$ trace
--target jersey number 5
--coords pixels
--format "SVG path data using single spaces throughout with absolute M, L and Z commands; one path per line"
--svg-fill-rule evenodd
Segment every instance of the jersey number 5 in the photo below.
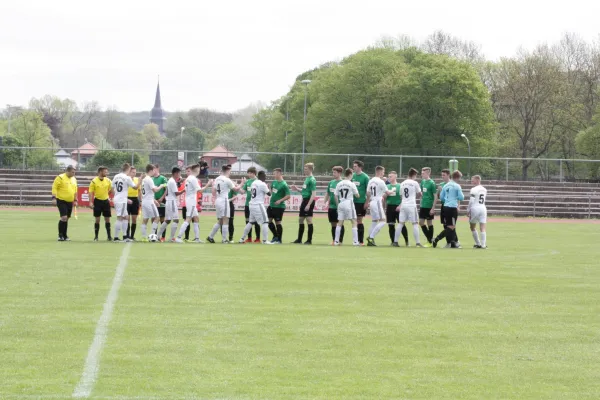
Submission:
M 479 204 L 484 204 L 485 200 L 485 198 L 483 194 L 480 194 L 479 199 Z

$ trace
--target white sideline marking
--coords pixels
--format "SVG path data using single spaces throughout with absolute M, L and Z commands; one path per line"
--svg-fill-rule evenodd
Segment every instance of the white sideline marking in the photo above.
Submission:
M 86 398 L 90 396 L 98 375 L 100 358 L 101 352 L 107 337 L 109 323 L 118 296 L 118 292 L 123 280 L 123 276 L 126 268 L 131 245 L 129 242 L 124 248 L 114 276 L 111 288 L 104 304 L 103 311 L 99 319 L 97 324 L 93 341 L 89 349 L 81 379 L 75 388 L 72 397 L 77 398 Z

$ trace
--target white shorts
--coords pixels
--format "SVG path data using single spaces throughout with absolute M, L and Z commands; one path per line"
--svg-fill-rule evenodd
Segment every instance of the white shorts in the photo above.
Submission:
M 401 204 L 399 216 L 399 223 L 402 224 L 408 221 L 414 224 L 418 223 L 418 216 L 417 207 L 415 206 L 406 206 L 406 207 Z
M 177 202 L 176 200 L 167 200 L 165 206 L 165 220 L 169 221 L 179 219 L 178 209 Z
M 230 216 L 230 207 L 229 200 L 224 198 L 217 198 L 215 204 L 217 220 L 218 219 L 226 217 L 229 218 Z
M 127 208 L 128 204 L 126 203 L 115 203 L 114 206 L 117 217 L 128 217 L 128 210 Z
M 356 210 L 353 201 L 344 201 L 339 204 L 337 210 L 338 220 L 341 221 L 353 220 L 357 219 Z
M 475 207 L 470 210 L 471 217 L 470 215 L 470 221 L 468 221 L 472 224 L 481 223 L 485 224 L 487 220 L 487 211 L 486 207 Z
M 157 206 L 152 202 L 150 203 L 146 202 L 146 203 L 142 202 L 142 213 L 143 219 L 150 219 L 154 218 L 159 217 L 159 214 Z
M 378 200 L 372 200 L 369 205 L 370 210 L 370 214 L 372 218 L 372 220 L 376 221 L 379 220 L 386 220 L 386 214 L 382 204 L 382 202 L 379 198 Z
M 266 210 L 263 204 L 249 204 L 249 222 L 254 223 L 263 224 L 268 222 L 268 218 Z
M 191 218 L 198 217 L 199 215 L 196 205 L 197 204 L 195 204 L 190 207 L 187 207 L 186 205 L 186 214 L 185 218 Z

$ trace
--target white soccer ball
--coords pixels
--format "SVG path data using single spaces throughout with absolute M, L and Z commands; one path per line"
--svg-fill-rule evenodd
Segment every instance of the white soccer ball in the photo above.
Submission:
M 158 236 L 155 234 L 151 234 L 148 236 L 148 240 L 151 242 L 157 242 L 158 240 Z

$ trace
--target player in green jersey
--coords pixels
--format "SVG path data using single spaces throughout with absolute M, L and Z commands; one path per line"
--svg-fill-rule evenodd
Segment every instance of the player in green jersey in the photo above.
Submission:
M 250 213 L 249 203 L 251 199 L 249 192 L 252 184 L 256 179 L 257 169 L 252 166 L 247 169 L 247 179 L 239 192 L 246 194 L 245 207 L 244 211 L 245 215 L 245 221 L 247 226 L 249 221 Z M 254 228 L 255 226 L 256 239 L 253 243 L 261 243 L 260 234 L 260 226 L 255 223 Z M 252 243 L 252 232 L 251 230 L 245 243 Z
M 327 190 L 327 194 L 325 196 L 325 201 L 324 205 L 328 210 L 328 219 L 331 225 L 332 245 L 333 245 L 335 241 L 336 229 L 338 222 L 337 208 L 337 204 L 335 200 L 335 193 L 337 185 L 342 180 L 341 176 L 344 170 L 342 166 L 336 166 L 332 168 L 333 179 L 329 182 Z M 343 243 L 344 231 L 345 231 L 343 225 L 342 225 L 340 234 L 339 243 Z
M 396 228 L 395 225 L 399 220 L 399 212 L 397 209 L 400 205 L 402 200 L 400 188 L 400 185 L 397 181 L 397 174 L 395 171 L 391 171 L 388 175 L 388 179 L 391 183 L 386 186 L 393 193 L 384 195 L 386 202 L 386 216 L 391 242 L 393 244 L 395 240 L 395 232 Z M 406 227 L 404 225 L 401 231 L 407 247 L 408 247 L 408 235 Z
M 294 191 L 301 191 L 302 199 L 299 212 L 299 222 L 298 239 L 292 243 L 298 244 L 302 244 L 302 240 L 305 228 L 304 221 L 306 220 L 308 227 L 308 237 L 306 242 L 303 243 L 306 245 L 311 245 L 314 231 L 312 218 L 314 213 L 315 200 L 316 196 L 316 180 L 313 175 L 314 165 L 313 163 L 307 163 L 304 167 L 304 171 L 306 178 L 301 189 L 295 185 L 291 186 Z
M 361 160 L 353 160 L 353 167 L 354 173 L 351 181 L 354 182 L 359 192 L 359 197 L 354 202 L 357 215 L 358 231 L 359 244 L 364 245 L 364 228 L 363 219 L 366 214 L 365 202 L 366 202 L 367 187 L 369 182 L 369 176 L 363 172 L 364 164 Z
M 427 167 L 423 167 L 421 172 L 422 178 L 420 185 L 422 193 L 420 204 L 419 219 L 419 223 L 424 234 L 429 244 L 431 244 L 433 239 L 434 233 L 433 221 L 435 213 L 435 209 L 433 207 L 437 193 L 437 187 L 434 181 L 430 178 L 431 172 L 431 168 Z
M 165 188 L 169 180 L 164 176 L 160 174 L 159 164 L 155 164 L 157 176 L 152 177 L 155 186 L 160 187 L 158 186 L 164 185 L 163 189 L 162 189 L 154 194 L 155 200 L 159 203 L 158 208 L 160 223 L 162 224 L 165 220 L 165 204 L 166 190 Z M 163 242 L 165 241 L 165 237 L 166 231 L 163 231 L 160 241 Z
M 282 220 L 286 207 L 286 202 L 291 196 L 290 190 L 286 182 L 283 178 L 282 169 L 280 168 L 274 168 L 273 173 L 275 178 L 270 187 L 271 191 L 270 205 L 267 210 L 269 221 L 269 227 L 274 236 L 271 243 L 278 244 L 282 244 L 282 235 L 283 233 Z

